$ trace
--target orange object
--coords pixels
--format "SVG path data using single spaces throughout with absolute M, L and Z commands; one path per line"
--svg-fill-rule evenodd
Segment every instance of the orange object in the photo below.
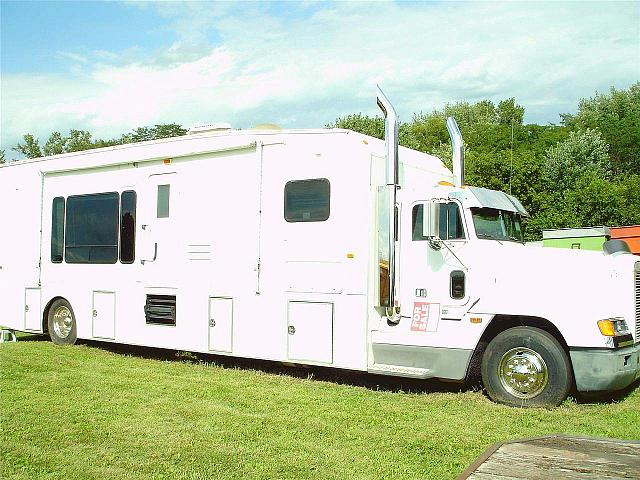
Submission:
M 640 254 L 640 224 L 635 226 L 631 226 L 611 227 L 610 232 L 610 239 L 620 239 L 625 241 L 628 245 L 632 253 L 636 254 Z

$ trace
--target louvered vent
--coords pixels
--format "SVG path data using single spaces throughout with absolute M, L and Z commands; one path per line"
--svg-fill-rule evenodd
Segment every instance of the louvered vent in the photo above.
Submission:
M 640 262 L 637 262 L 635 266 L 635 334 L 636 332 L 635 341 L 640 343 Z
M 147 324 L 176 326 L 176 296 L 164 295 L 147 295 L 144 310 Z

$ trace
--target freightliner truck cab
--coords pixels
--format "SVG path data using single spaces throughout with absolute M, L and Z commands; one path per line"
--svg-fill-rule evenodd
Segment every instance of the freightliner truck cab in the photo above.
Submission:
M 395 113 L 380 91 L 379 102 L 386 117 L 387 166 L 387 191 L 380 191 L 382 217 L 388 215 L 390 220 L 380 223 L 380 307 L 384 312 L 378 328 L 372 331 L 371 346 L 375 363 L 369 371 L 422 378 L 431 377 L 460 380 L 479 374 L 489 396 L 500 403 L 523 406 L 551 406 L 561 403 L 574 387 L 579 392 L 613 391 L 625 388 L 640 377 L 640 258 L 625 252 L 607 253 L 525 246 L 521 219 L 529 214 L 515 197 L 502 192 L 464 185 L 464 159 L 462 138 L 454 120 L 450 118 L 447 123 L 453 144 L 453 182 L 437 181 L 433 185 L 405 184 L 400 189 L 397 168 L 397 135 L 394 131 Z

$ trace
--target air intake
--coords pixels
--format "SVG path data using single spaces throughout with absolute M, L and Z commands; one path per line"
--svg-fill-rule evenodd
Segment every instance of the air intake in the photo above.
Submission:
M 176 326 L 176 296 L 164 295 L 147 295 L 144 309 L 146 321 L 147 324 L 161 325 Z

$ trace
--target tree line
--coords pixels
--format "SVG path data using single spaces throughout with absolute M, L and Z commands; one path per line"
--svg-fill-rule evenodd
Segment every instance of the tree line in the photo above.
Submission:
M 468 184 L 509 192 L 520 200 L 531 215 L 525 222 L 525 237 L 529 240 L 541 239 L 542 229 L 607 225 L 623 225 L 640 224 L 640 81 L 625 89 L 611 88 L 609 92 L 580 100 L 576 114 L 561 114 L 561 125 L 523 124 L 525 109 L 512 97 L 496 103 L 486 100 L 474 103 L 458 102 L 428 113 L 414 114 L 411 120 L 400 124 L 399 141 L 401 145 L 440 157 L 451 167 L 451 146 L 446 126 L 447 116 L 456 118 L 465 142 L 465 177 Z M 32 134 L 26 134 L 14 150 L 30 158 L 183 135 L 188 131 L 179 124 L 162 124 L 149 127 L 140 127 L 115 139 L 93 139 L 89 131 L 71 130 L 67 136 L 54 131 L 42 146 Z M 378 138 L 384 138 L 384 121 L 381 117 L 353 114 L 338 118 L 325 127 L 349 129 Z M 4 151 L 0 151 L 0 163 L 5 161 Z

